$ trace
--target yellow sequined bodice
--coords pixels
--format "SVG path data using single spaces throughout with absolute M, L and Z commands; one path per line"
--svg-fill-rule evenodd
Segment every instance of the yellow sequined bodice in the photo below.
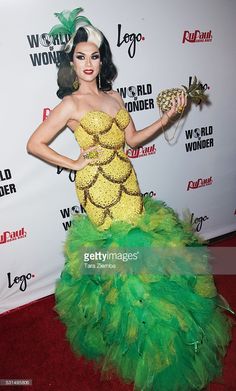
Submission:
M 85 150 L 91 146 L 98 145 L 102 148 L 96 163 L 90 163 L 81 170 L 77 171 L 76 176 L 76 191 L 80 202 L 91 221 L 101 229 L 107 229 L 113 220 L 118 220 L 134 222 L 143 210 L 143 203 L 135 171 L 129 159 L 124 152 L 125 139 L 124 130 L 128 125 L 130 120 L 129 113 L 122 107 L 113 118 L 103 111 L 90 111 L 84 115 L 75 131 L 75 137 L 81 147 Z

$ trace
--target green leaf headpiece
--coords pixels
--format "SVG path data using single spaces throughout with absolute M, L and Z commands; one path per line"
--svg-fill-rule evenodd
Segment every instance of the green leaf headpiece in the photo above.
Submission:
M 92 25 L 88 18 L 84 16 L 78 15 L 84 10 L 81 8 L 77 8 L 71 11 L 65 10 L 59 13 L 53 14 L 58 18 L 61 23 L 54 26 L 50 29 L 49 35 L 54 36 L 59 34 L 66 35 L 66 34 L 71 35 L 70 39 L 66 44 L 64 50 L 68 54 L 71 50 L 73 45 L 73 41 L 78 29 L 83 26 L 88 35 L 88 41 L 95 43 L 98 48 L 99 48 L 102 42 L 102 36 L 101 32 Z

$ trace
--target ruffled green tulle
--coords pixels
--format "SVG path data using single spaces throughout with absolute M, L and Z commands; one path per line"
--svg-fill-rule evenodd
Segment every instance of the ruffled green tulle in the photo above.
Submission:
M 95 361 L 101 372 L 102 377 L 109 378 L 109 374 L 116 372 L 125 382 L 134 384 L 134 390 L 183 391 L 200 390 L 215 378 L 221 375 L 223 358 L 230 340 L 232 321 L 224 314 L 211 274 L 207 273 L 207 252 L 203 242 L 192 230 L 190 224 L 180 219 L 176 213 L 162 201 L 156 201 L 149 198 L 144 198 L 145 212 L 135 226 L 124 222 L 114 222 L 110 228 L 104 231 L 99 231 L 86 216 L 78 215 L 74 219 L 66 240 L 65 247 L 66 262 L 60 277 L 56 283 L 55 297 L 56 301 L 55 309 L 60 319 L 67 327 L 66 336 L 76 354 Z M 83 261 L 80 250 L 86 248 L 148 248 L 159 273 L 95 273 L 85 274 L 81 269 Z M 155 258 L 151 249 L 159 248 L 180 249 L 171 265 L 175 273 L 171 273 L 163 259 Z M 199 249 L 198 255 L 192 255 L 192 248 Z M 199 270 L 203 273 L 194 274 L 193 270 Z

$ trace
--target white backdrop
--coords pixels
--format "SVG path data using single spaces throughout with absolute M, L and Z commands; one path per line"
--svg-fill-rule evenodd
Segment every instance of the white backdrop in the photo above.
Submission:
M 201 0 L 197 2 L 193 0 L 149 0 L 145 2 L 138 0 L 112 2 L 108 0 L 92 1 L 58 0 L 54 3 L 43 0 L 0 0 L 1 22 L 0 28 L 1 72 L 1 108 L 0 179 L 0 252 L 1 256 L 0 297 L 0 313 L 4 312 L 53 293 L 56 281 L 64 264 L 63 245 L 71 215 L 82 212 L 74 190 L 74 175 L 65 169 L 58 173 L 57 169 L 26 153 L 27 139 L 42 120 L 44 115 L 60 101 L 56 96 L 56 66 L 52 60 L 61 46 L 48 44 L 44 36 L 57 21 L 54 12 L 81 7 L 91 22 L 103 31 L 110 43 L 119 74 L 114 86 L 122 95 L 138 130 L 155 121 L 159 115 L 156 103 L 156 96 L 162 89 L 187 85 L 190 77 L 196 75 L 208 91 L 211 104 L 200 108 L 194 105 L 177 132 L 177 142 L 171 146 L 166 142 L 162 133 L 138 151 L 126 150 L 137 171 L 142 192 L 164 200 L 182 216 L 185 209 L 190 210 L 192 225 L 204 238 L 209 239 L 235 230 L 236 226 L 235 111 L 235 66 L 236 2 L 232 0 Z M 67 129 L 58 136 L 51 146 L 63 154 L 75 159 L 80 151 L 72 133 Z M 197 141 L 209 147 L 194 150 Z M 174 127 L 168 130 L 168 136 L 172 137 Z

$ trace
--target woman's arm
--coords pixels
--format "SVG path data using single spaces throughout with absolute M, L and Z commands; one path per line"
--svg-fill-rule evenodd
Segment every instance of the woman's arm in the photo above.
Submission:
M 163 127 L 167 125 L 170 121 L 176 117 L 176 108 L 180 106 L 185 107 L 187 103 L 187 99 L 184 93 L 178 95 L 177 100 L 172 99 L 172 106 L 170 110 L 162 115 L 162 117 L 150 125 L 145 128 L 141 130 L 137 131 L 134 123 L 131 118 L 129 125 L 126 127 L 125 132 L 126 143 L 132 148 L 134 148 L 141 145 L 158 132 L 158 131 L 163 130 Z M 117 99 L 121 104 L 124 108 L 124 103 L 118 92 L 115 95 Z
M 84 151 L 81 148 L 81 153 L 78 159 L 74 160 L 60 154 L 48 146 L 48 145 L 63 128 L 65 127 L 69 120 L 73 118 L 76 110 L 75 104 L 70 96 L 66 96 L 50 113 L 47 119 L 42 123 L 39 126 L 31 136 L 28 141 L 27 146 L 27 151 L 32 154 L 42 159 L 51 164 L 66 168 L 75 170 L 79 170 L 86 166 L 90 162 L 95 159 L 86 159 L 82 156 Z M 88 149 L 87 148 L 86 152 L 97 148 L 92 147 Z
M 155 135 L 158 131 L 163 130 L 163 127 L 167 125 L 169 123 L 170 117 L 167 116 L 167 114 L 163 114 L 163 116 L 159 119 L 150 125 L 143 129 L 138 131 L 136 129 L 133 120 L 131 119 L 129 124 L 125 130 L 125 134 L 126 142 L 131 148 L 134 148 L 138 146 L 143 144 L 145 142 L 150 138 Z

